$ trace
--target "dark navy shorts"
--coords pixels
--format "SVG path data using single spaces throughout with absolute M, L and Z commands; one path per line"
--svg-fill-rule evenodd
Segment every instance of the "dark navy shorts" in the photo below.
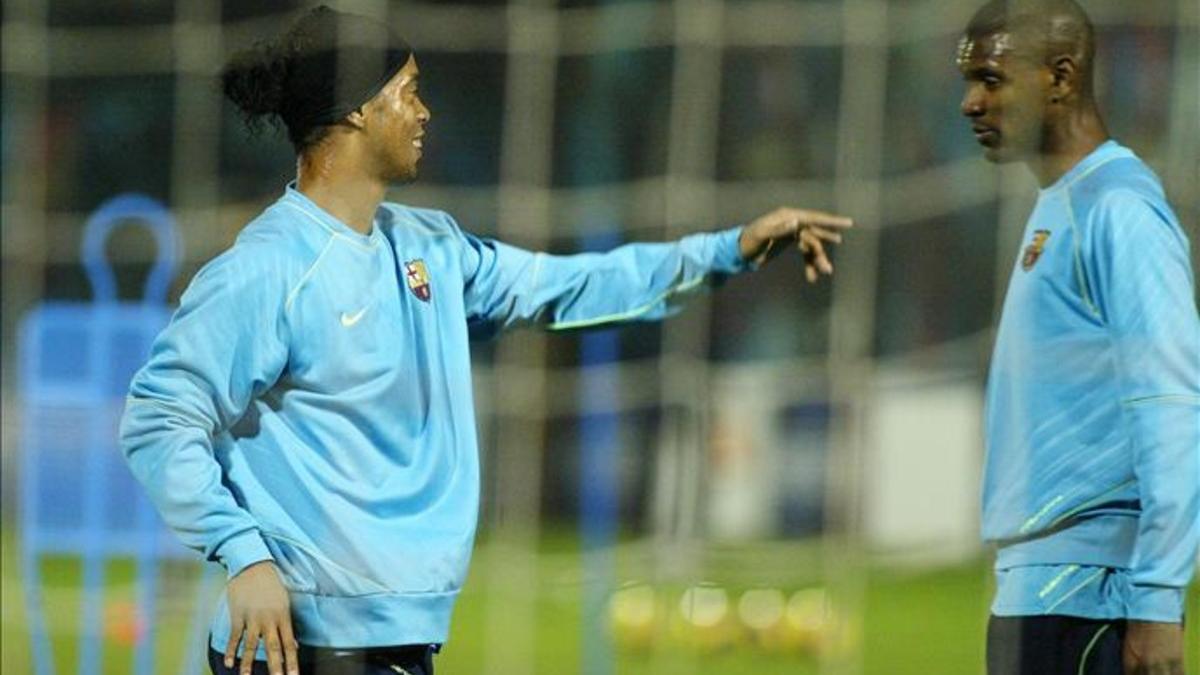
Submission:
M 987 675 L 1123 675 L 1122 648 L 1125 630 L 1125 620 L 1096 620 L 1057 615 L 1044 616 L 990 617 L 987 634 Z
M 298 651 L 301 675 L 434 675 L 433 658 L 441 646 L 435 645 L 411 645 L 362 649 L 342 649 L 313 647 L 301 645 Z M 210 669 L 214 675 L 238 675 L 240 662 L 235 660 L 233 669 L 225 669 L 222 653 L 210 648 L 208 653 Z M 255 661 L 252 668 L 253 675 L 270 675 L 266 661 Z

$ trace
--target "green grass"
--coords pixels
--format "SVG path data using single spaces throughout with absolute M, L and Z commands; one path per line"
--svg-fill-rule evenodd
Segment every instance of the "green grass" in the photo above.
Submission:
M 939 569 L 912 571 L 824 558 L 831 553 L 812 543 L 783 543 L 736 547 L 703 547 L 676 558 L 645 543 L 625 543 L 613 551 L 609 574 L 588 579 L 582 558 L 570 537 L 550 536 L 535 555 L 516 553 L 482 541 L 456 613 L 450 641 L 437 662 L 440 674 L 505 673 L 505 663 L 533 661 L 532 672 L 558 675 L 581 672 L 585 642 L 599 639 L 595 630 L 585 630 L 584 598 L 590 590 L 625 581 L 649 583 L 658 590 L 662 609 L 675 608 L 686 585 L 704 580 L 722 585 L 734 594 L 747 588 L 767 586 L 790 591 L 819 584 L 826 575 L 831 594 L 850 626 L 840 659 L 868 675 L 969 675 L 983 673 L 983 640 L 990 592 L 988 570 L 984 560 Z M 664 623 L 654 646 L 640 651 L 615 650 L 612 672 L 622 675 L 682 675 L 700 672 L 817 674 L 820 670 L 816 655 L 797 652 L 771 653 L 746 641 L 707 652 L 674 638 Z M 77 650 L 80 563 L 59 557 L 43 565 L 43 587 L 59 673 L 73 673 Z M 154 619 L 159 673 L 177 673 L 187 642 L 187 626 L 194 603 L 198 566 L 170 566 L 158 614 Z M 4 536 L 3 559 L 2 673 L 32 673 L 27 622 L 13 538 Z M 108 566 L 106 600 L 109 623 L 124 627 L 126 640 L 133 626 L 126 611 L 132 601 L 133 563 L 117 561 Z M 125 675 L 132 672 L 132 649 L 121 645 L 121 629 L 106 629 L 110 637 L 103 652 L 104 673 Z M 1200 647 L 1189 653 L 1188 672 L 1200 675 Z M 1194 587 L 1189 599 L 1189 616 L 1200 616 L 1200 596 Z M 1188 645 L 1200 645 L 1200 633 L 1194 620 L 1189 627 Z M 603 616 L 588 625 L 604 625 Z

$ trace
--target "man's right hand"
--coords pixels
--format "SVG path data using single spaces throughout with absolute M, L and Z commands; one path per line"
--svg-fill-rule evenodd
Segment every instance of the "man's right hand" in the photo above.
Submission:
M 841 231 L 854 225 L 852 219 L 820 211 L 783 207 L 756 219 L 744 227 L 739 237 L 739 251 L 743 260 L 762 266 L 785 249 L 785 244 L 796 244 L 804 258 L 806 279 L 810 283 L 816 283 L 821 275 L 830 275 L 834 272 L 823 243 L 840 244 L 842 240 Z
M 1128 620 L 1123 645 L 1124 671 L 1126 675 L 1184 675 L 1184 631 L 1182 623 L 1168 623 Z
M 224 664 L 228 669 L 233 667 L 239 641 L 244 643 L 240 669 L 241 675 L 250 675 L 260 640 L 265 644 L 270 675 L 283 675 L 285 665 L 288 675 L 298 675 L 297 645 L 292 628 L 289 597 L 271 561 L 262 561 L 248 566 L 231 579 L 226 589 L 232 629 L 224 655 Z

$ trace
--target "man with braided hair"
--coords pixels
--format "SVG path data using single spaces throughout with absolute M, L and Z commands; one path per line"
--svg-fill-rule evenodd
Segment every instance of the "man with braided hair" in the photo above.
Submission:
M 957 64 L 967 83 L 961 107 L 989 161 L 1025 163 L 1041 187 L 1014 266 L 995 345 L 987 391 L 987 450 L 983 497 L 983 537 L 997 546 L 997 586 L 987 640 L 988 675 L 1175 675 L 1183 672 L 1183 602 L 1200 543 L 1200 332 L 1187 239 L 1153 172 L 1129 150 L 1110 138 L 1096 106 L 1093 90 L 1094 31 L 1084 11 L 1072 0 L 994 0 L 975 13 L 959 45 Z
M 479 474 L 468 339 L 528 323 L 558 330 L 661 319 L 676 311 L 684 296 L 707 281 L 756 268 L 793 243 L 802 250 L 809 282 L 832 271 L 823 243 L 839 241 L 848 218 L 784 207 L 740 227 L 666 243 L 626 245 L 604 254 L 557 256 L 534 253 L 470 234 L 445 213 L 382 201 L 388 186 L 415 178 L 430 114 L 419 96 L 417 63 L 410 48 L 382 23 L 320 7 L 306 14 L 280 39 L 237 56 L 223 71 L 224 92 L 252 121 L 275 120 L 283 124 L 298 153 L 298 175 L 281 197 L 243 230 L 234 245 L 199 271 L 182 297 L 180 309 L 154 345 L 149 362 L 134 378 L 121 430 L 122 451 L 168 523 L 190 545 L 226 567 L 230 579 L 211 627 L 210 664 L 215 675 L 230 673 L 240 653 L 240 673 L 430 675 L 433 654 L 447 638 L 451 610 L 466 574 L 478 512 Z

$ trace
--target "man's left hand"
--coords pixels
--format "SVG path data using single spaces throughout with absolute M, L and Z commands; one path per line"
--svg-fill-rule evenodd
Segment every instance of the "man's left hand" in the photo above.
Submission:
M 1125 675 L 1184 675 L 1183 654 L 1184 631 L 1182 625 L 1177 623 L 1151 622 L 1128 620 L 1123 649 L 1123 660 Z
M 783 207 L 756 219 L 744 228 L 739 238 L 739 245 L 742 258 L 759 266 L 763 265 L 780 253 L 790 244 L 796 244 L 805 260 L 805 277 L 810 284 L 816 282 L 821 274 L 832 275 L 833 269 L 825 248 L 826 243 L 838 244 L 843 240 L 840 231 L 853 226 L 853 221 L 849 218 L 818 211 Z

